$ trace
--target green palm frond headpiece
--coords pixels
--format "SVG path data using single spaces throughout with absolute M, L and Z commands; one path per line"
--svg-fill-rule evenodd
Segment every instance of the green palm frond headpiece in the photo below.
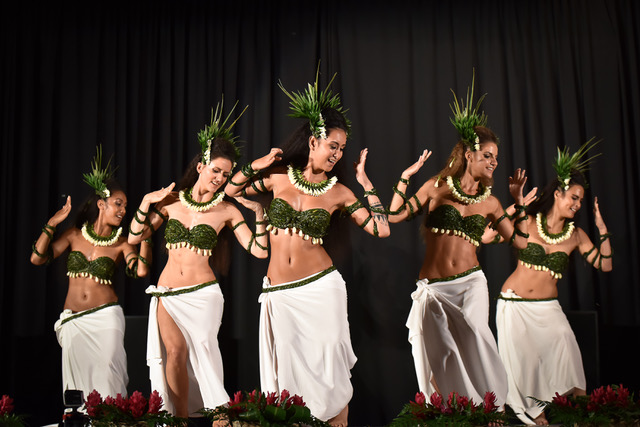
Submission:
M 83 181 L 92 187 L 100 198 L 105 199 L 111 196 L 110 190 L 107 188 L 106 181 L 113 177 L 116 168 L 113 168 L 111 164 L 112 156 L 109 160 L 105 168 L 102 168 L 102 146 L 99 144 L 96 148 L 96 154 L 91 163 L 91 172 L 83 174 Z
M 594 141 L 595 137 L 592 137 L 579 148 L 578 151 L 571 155 L 569 152 L 569 147 L 565 147 L 564 149 L 557 148 L 557 156 L 554 160 L 553 167 L 557 173 L 557 177 L 562 187 L 565 191 L 568 190 L 572 172 L 575 171 L 583 175 L 589 169 L 588 167 L 596 157 L 600 156 L 601 153 L 596 154 L 583 160 L 589 150 L 599 143 L 601 140 Z
M 240 148 L 237 140 L 239 136 L 234 136 L 231 130 L 249 106 L 246 106 L 234 121 L 227 126 L 227 123 L 230 119 L 234 111 L 238 104 L 237 100 L 228 115 L 223 119 L 224 96 L 216 106 L 215 111 L 212 107 L 211 123 L 198 133 L 198 140 L 200 144 L 202 152 L 202 163 L 206 165 L 210 163 L 211 146 L 212 142 L 215 138 L 222 138 L 227 140 L 233 144 L 236 156 L 235 162 L 240 158 L 241 154 Z
M 473 103 L 475 84 L 475 71 L 474 69 L 471 88 L 467 88 L 466 105 L 461 98 L 458 102 L 456 93 L 451 88 L 454 98 L 454 103 L 449 105 L 454 116 L 449 119 L 458 132 L 462 141 L 473 151 L 479 150 L 479 140 L 474 130 L 474 126 L 486 126 L 488 118 L 484 112 L 480 112 L 480 106 L 487 94 L 485 93 L 480 97 L 475 106 L 472 105 Z
M 327 86 L 322 92 L 318 90 L 319 67 L 318 67 L 314 84 L 308 84 L 307 89 L 302 92 L 288 92 L 284 87 L 281 81 L 277 82 L 279 87 L 290 99 L 290 108 L 292 112 L 289 116 L 299 118 L 305 118 L 309 120 L 312 134 L 317 138 L 327 138 L 326 131 L 325 122 L 321 111 L 326 108 L 331 108 L 343 115 L 347 124 L 347 136 L 349 136 L 351 129 L 351 122 L 345 117 L 348 110 L 344 110 L 340 103 L 340 99 L 339 94 L 333 94 L 329 88 L 338 73 L 334 74 Z

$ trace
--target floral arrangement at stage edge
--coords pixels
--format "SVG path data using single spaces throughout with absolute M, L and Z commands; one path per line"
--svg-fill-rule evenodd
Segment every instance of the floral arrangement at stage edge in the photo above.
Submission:
M 504 423 L 506 419 L 504 412 L 499 412 L 499 408 L 496 404 L 496 395 L 492 392 L 486 392 L 483 403 L 476 404 L 470 399 L 455 392 L 450 393 L 446 402 L 439 393 L 433 393 L 428 403 L 423 392 L 417 392 L 414 400 L 406 404 L 400 413 L 391 423 L 388 427 L 417 426 L 448 426 L 465 427 L 485 425 L 492 423 Z
M 20 427 L 24 426 L 23 417 L 12 413 L 14 409 L 13 403 L 13 399 L 7 395 L 3 395 L 0 401 L 0 426 L 5 427 Z
M 92 427 L 104 427 L 116 425 L 146 425 L 150 427 L 154 426 L 169 425 L 179 425 L 188 421 L 182 418 L 174 417 L 166 411 L 161 409 L 163 405 L 163 401 L 157 391 L 152 392 L 148 400 L 138 391 L 133 392 L 128 398 L 124 398 L 119 392 L 115 398 L 108 396 L 103 400 L 99 393 L 94 389 L 86 399 L 85 403 L 87 414 L 91 420 Z
M 640 425 L 640 402 L 636 402 L 630 392 L 621 384 L 617 385 L 602 386 L 585 396 L 562 396 L 557 393 L 551 402 L 542 401 L 538 399 L 533 399 L 548 412 L 548 418 L 551 423 L 567 426 L 576 426 L 587 427 L 616 425 L 635 426 Z
M 265 393 L 254 390 L 250 393 L 237 391 L 227 405 L 220 406 L 215 409 L 203 409 L 199 412 L 212 421 L 225 421 L 230 425 L 236 426 L 249 425 L 256 425 L 270 427 L 275 427 L 301 425 L 316 427 L 326 427 L 330 425 L 314 417 L 301 397 L 297 395 L 291 396 L 289 392 L 284 389 L 279 397 L 276 392 Z

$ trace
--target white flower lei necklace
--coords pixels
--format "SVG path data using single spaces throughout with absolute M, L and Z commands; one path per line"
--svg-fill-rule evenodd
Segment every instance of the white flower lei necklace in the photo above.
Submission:
M 491 186 L 484 187 L 481 183 L 479 188 L 485 187 L 483 193 L 478 195 L 469 195 L 463 192 L 460 185 L 460 180 L 451 176 L 447 176 L 446 181 L 448 186 L 454 197 L 459 201 L 465 204 L 474 204 L 482 202 L 486 200 L 491 194 Z
M 566 240 L 571 236 L 573 232 L 575 227 L 573 222 L 569 222 L 565 224 L 561 233 L 554 234 L 550 233 L 546 230 L 547 225 L 546 221 L 546 217 L 540 212 L 536 216 L 536 224 L 539 236 L 548 244 L 552 245 L 560 243 Z
M 290 183 L 296 188 L 305 194 L 316 197 L 323 195 L 331 189 L 337 183 L 338 179 L 336 176 L 322 181 L 318 183 L 314 183 L 310 182 L 305 178 L 300 170 L 295 168 L 291 165 L 288 165 L 288 175 Z
M 94 231 L 93 226 L 87 223 L 84 223 L 81 229 L 81 232 L 84 238 L 94 246 L 104 246 L 102 247 L 110 246 L 116 243 L 120 236 L 122 232 L 122 227 L 113 230 L 109 236 L 100 236 Z
M 210 201 L 206 202 L 196 202 L 192 197 L 192 193 L 193 187 L 185 190 L 181 190 L 179 193 L 179 198 L 183 206 L 195 212 L 202 212 L 207 210 L 219 204 L 223 200 L 225 193 L 222 191 L 218 192 Z

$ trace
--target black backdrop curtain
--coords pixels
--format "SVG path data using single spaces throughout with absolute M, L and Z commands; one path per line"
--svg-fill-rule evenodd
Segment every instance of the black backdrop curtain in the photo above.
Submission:
M 287 99 L 276 86 L 278 80 L 293 91 L 313 80 L 319 60 L 323 85 L 337 72 L 335 84 L 354 126 L 344 163 L 350 165 L 364 146 L 370 149 L 366 170 L 387 204 L 402 169 L 414 161 L 424 147 L 435 151 L 424 168 L 412 181 L 411 191 L 441 168 L 457 138 L 449 119 L 450 87 L 463 95 L 475 67 L 477 91 L 489 94 L 484 105 L 492 129 L 500 136 L 500 153 L 494 193 L 508 205 L 507 178 L 517 166 L 527 169 L 530 185 L 542 186 L 554 175 L 550 163 L 557 146 L 575 148 L 593 136 L 603 140 L 598 149 L 603 153 L 587 176 L 590 184 L 578 224 L 595 240 L 592 199 L 597 195 L 615 247 L 614 272 L 597 273 L 577 255 L 558 287 L 564 310 L 598 313 L 600 383 L 623 383 L 637 389 L 640 383 L 633 353 L 640 329 L 640 300 L 636 214 L 639 204 L 638 162 L 640 46 L 640 4 L 634 0 L 448 1 L 382 2 L 334 1 L 187 1 L 135 2 L 23 2 L 0 16 L 0 161 L 3 179 L 0 218 L 2 233 L 0 393 L 13 395 L 19 412 L 33 414 L 31 425 L 58 420 L 60 412 L 60 352 L 52 326 L 62 308 L 66 291 L 65 264 L 61 258 L 45 269 L 29 264 L 30 246 L 44 224 L 70 193 L 75 209 L 90 192 L 82 180 L 97 144 L 119 165 L 117 177 L 127 190 L 130 217 L 144 194 L 178 179 L 198 148 L 196 134 L 210 118 L 211 108 L 223 94 L 228 105 L 236 100 L 251 107 L 238 123 L 237 134 L 245 141 L 243 162 L 262 155 L 286 138 L 299 123 L 288 116 Z M 329 244 L 348 286 L 352 340 L 359 359 L 352 373 L 355 392 L 351 407 L 352 425 L 381 425 L 390 421 L 417 390 L 405 323 L 423 251 L 418 220 L 393 226 L 391 238 L 378 241 L 343 219 Z M 221 278 L 226 304 L 220 337 L 228 392 L 258 388 L 257 345 L 258 294 L 267 261 L 252 259 L 233 241 L 230 274 Z M 114 284 L 126 315 L 146 315 L 149 301 L 143 290 L 157 279 L 166 258 L 157 235 L 153 271 L 147 280 L 129 280 L 120 270 Z M 482 247 L 480 256 L 493 298 L 516 263 L 509 247 Z M 347 184 L 358 194 L 362 193 L 348 167 Z

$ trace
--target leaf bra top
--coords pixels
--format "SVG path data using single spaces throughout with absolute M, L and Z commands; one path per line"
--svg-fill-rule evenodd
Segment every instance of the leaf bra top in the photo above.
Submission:
M 80 277 L 92 279 L 99 283 L 111 285 L 112 284 L 111 279 L 115 270 L 115 261 L 109 257 L 103 256 L 90 261 L 86 257 L 81 251 L 71 251 L 67 260 L 67 276 L 74 278 Z
M 189 230 L 178 220 L 172 218 L 167 221 L 165 232 L 166 247 L 169 249 L 187 248 L 203 256 L 210 256 L 217 243 L 217 234 L 214 228 L 207 224 L 200 224 L 196 225 Z
M 297 234 L 306 240 L 311 239 L 313 244 L 322 244 L 322 237 L 326 235 L 329 227 L 331 216 L 327 210 L 320 208 L 314 208 L 302 211 L 297 211 L 284 200 L 276 197 L 271 203 L 268 210 L 268 215 L 270 223 L 267 228 L 274 234 L 280 229 L 285 230 L 285 233 Z
M 518 254 L 518 258 L 521 264 L 529 268 L 540 271 L 547 271 L 556 279 L 560 279 L 562 276 L 562 272 L 567 268 L 569 261 L 569 255 L 561 251 L 546 253 L 544 247 L 536 243 L 529 242 L 525 249 L 519 250 Z
M 427 228 L 434 233 L 438 234 L 452 234 L 464 238 L 474 245 L 479 246 L 487 221 L 482 215 L 476 214 L 464 217 L 461 215 L 457 208 L 448 204 L 442 204 L 429 213 L 425 224 Z

